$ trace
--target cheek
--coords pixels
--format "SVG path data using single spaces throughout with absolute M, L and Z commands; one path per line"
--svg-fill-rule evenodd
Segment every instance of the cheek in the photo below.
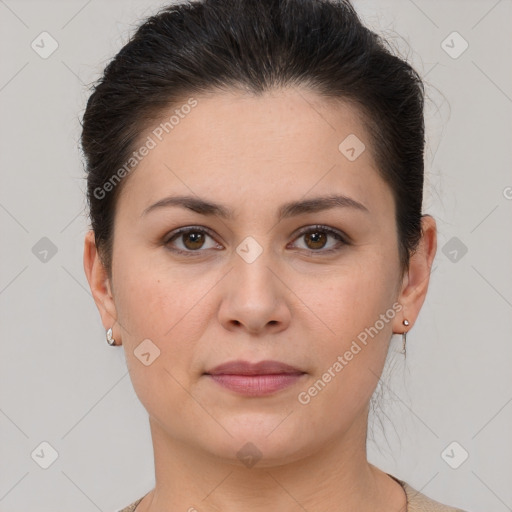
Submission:
M 398 275 L 394 267 L 384 255 L 379 255 L 378 251 L 374 251 L 375 255 L 370 254 L 366 256 L 359 254 L 350 261 L 320 278 L 312 276 L 307 279 L 296 279 L 297 287 L 294 289 L 308 307 L 317 315 L 319 327 L 326 336 L 332 338 L 340 338 L 345 342 L 358 334 L 361 330 L 374 324 L 382 314 L 392 307 L 395 300 Z
M 333 425 L 333 429 L 348 428 L 351 420 L 358 415 L 367 404 L 375 389 L 386 359 L 392 328 L 392 322 L 397 310 L 392 308 L 395 301 L 394 293 L 395 277 L 389 266 L 374 259 L 373 266 L 364 264 L 350 266 L 350 271 L 332 278 L 332 283 L 315 296 L 316 300 L 314 311 L 318 311 L 323 322 L 321 334 L 315 338 L 315 351 L 317 360 L 316 371 L 305 388 L 301 389 L 303 393 L 301 404 L 307 402 L 306 409 L 311 416 L 320 418 L 323 423 Z
M 385 362 L 392 330 L 393 320 L 397 312 L 395 289 L 398 276 L 397 270 L 390 262 L 391 255 L 387 255 L 382 251 L 368 248 L 365 257 L 361 254 L 353 261 L 326 279 L 323 286 L 319 285 L 313 297 L 310 293 L 308 300 L 315 304 L 310 308 L 317 313 L 322 322 L 309 315 L 319 326 L 318 334 L 315 338 L 315 352 L 317 356 L 317 372 L 310 384 L 314 386 L 313 395 L 318 391 L 319 398 L 311 398 L 318 408 L 315 413 L 320 415 L 331 414 L 336 417 L 336 425 L 345 422 L 346 416 L 353 417 L 367 402 L 374 391 Z M 325 407 L 325 403 L 336 404 L 334 409 Z M 307 294 L 307 288 L 303 288 L 302 293 Z
M 180 272 L 137 264 L 132 257 L 123 267 L 119 264 L 117 278 L 119 283 L 123 283 L 117 288 L 116 304 L 120 323 L 123 327 L 123 343 L 126 360 L 135 393 L 150 415 L 158 418 L 166 411 L 179 409 L 184 413 L 191 406 L 190 397 L 186 391 L 190 386 L 190 380 L 196 369 L 194 365 L 196 351 L 195 340 L 200 339 L 206 316 L 202 300 L 207 284 L 204 280 L 198 279 L 193 280 L 185 279 Z
M 119 318 L 127 332 L 128 339 L 142 336 L 151 338 L 160 339 L 184 318 L 187 313 L 200 298 L 203 284 L 197 280 L 189 280 L 185 278 L 180 268 L 162 264 L 163 259 L 151 258 L 150 251 L 137 250 L 128 250 L 124 251 L 120 248 L 113 278 L 116 285 L 116 308 Z
M 191 266 L 187 269 L 158 264 L 148 265 L 146 258 L 138 258 L 132 253 L 131 257 L 120 260 L 115 278 L 120 285 L 116 288 L 116 305 L 119 322 L 123 329 L 123 344 L 125 348 L 127 362 L 136 373 L 133 377 L 135 381 L 139 381 L 144 388 L 152 386 L 156 389 L 168 385 L 169 374 L 162 374 L 155 378 L 147 372 L 137 357 L 138 348 L 144 340 L 150 340 L 157 348 L 158 357 L 153 365 L 153 373 L 167 370 L 185 385 L 196 370 L 197 341 L 202 339 L 208 322 L 211 321 L 212 306 L 206 291 L 214 287 L 220 278 L 213 274 L 198 274 Z

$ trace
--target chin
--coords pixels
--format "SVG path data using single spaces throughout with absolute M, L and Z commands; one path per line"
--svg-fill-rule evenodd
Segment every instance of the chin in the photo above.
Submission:
M 255 466 L 259 468 L 279 466 L 293 462 L 315 452 L 315 445 L 318 440 L 300 438 L 304 433 L 304 426 L 295 428 L 291 423 L 285 429 L 284 425 L 288 420 L 283 421 L 286 415 L 281 414 L 278 420 L 273 415 L 271 420 L 255 421 L 251 424 L 247 416 L 243 425 L 230 425 L 226 422 L 221 422 L 232 436 L 230 436 L 221 428 L 216 436 L 207 436 L 208 444 L 201 443 L 203 449 L 209 452 L 214 456 L 224 459 L 229 463 L 233 463 L 237 466 L 251 468 Z

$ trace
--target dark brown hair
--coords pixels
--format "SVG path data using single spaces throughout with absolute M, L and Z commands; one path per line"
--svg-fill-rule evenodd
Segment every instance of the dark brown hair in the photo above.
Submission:
M 192 95 L 219 90 L 241 90 L 254 94 L 260 94 L 273 88 L 290 85 L 306 87 L 326 97 L 348 101 L 357 106 L 370 137 L 370 148 L 382 176 L 391 188 L 395 201 L 397 230 L 402 268 L 407 269 L 410 254 L 415 250 L 421 235 L 421 227 L 424 163 L 424 86 L 418 74 L 406 61 L 394 55 L 381 37 L 364 26 L 348 0 L 203 0 L 172 5 L 143 21 L 129 41 L 106 67 L 89 98 L 83 118 L 81 142 L 86 161 L 88 205 L 97 246 L 110 277 L 112 261 L 113 223 L 117 198 L 127 177 L 116 186 L 107 186 L 116 172 L 125 165 L 149 122 L 158 118 L 171 106 Z

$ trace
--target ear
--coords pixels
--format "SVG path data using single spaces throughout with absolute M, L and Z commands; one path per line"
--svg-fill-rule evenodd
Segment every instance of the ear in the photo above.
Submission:
M 106 330 L 114 326 L 117 320 L 117 314 L 113 297 L 111 284 L 106 270 L 100 259 L 98 251 L 95 242 L 94 232 L 90 229 L 85 236 L 83 260 L 85 273 L 95 302 L 100 314 L 103 326 Z M 117 339 L 115 333 L 113 338 Z
M 435 219 L 429 215 L 423 215 L 421 221 L 422 236 L 417 249 L 410 257 L 409 267 L 404 275 L 400 293 L 398 299 L 403 308 L 401 314 L 396 316 L 393 325 L 393 329 L 394 333 L 401 333 L 405 331 L 409 331 L 414 324 L 418 316 L 425 299 L 429 284 L 432 264 L 437 248 L 437 232 Z M 402 322 L 405 318 L 409 321 L 409 325 L 405 327 Z

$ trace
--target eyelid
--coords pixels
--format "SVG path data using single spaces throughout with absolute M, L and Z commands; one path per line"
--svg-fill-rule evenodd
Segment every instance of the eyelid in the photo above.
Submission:
M 314 232 L 315 230 L 324 231 L 332 235 L 336 235 L 346 244 L 353 243 L 349 236 L 342 231 L 325 225 L 317 224 L 312 225 L 308 225 L 301 228 L 297 231 L 294 240 L 305 233 Z M 314 252 L 320 252 L 319 250 Z
M 184 226 L 171 231 L 164 238 L 164 243 L 167 243 L 174 238 L 179 235 L 183 233 L 196 231 L 205 233 L 214 238 L 214 237 L 210 229 L 204 226 L 194 225 L 187 225 L 189 226 Z

